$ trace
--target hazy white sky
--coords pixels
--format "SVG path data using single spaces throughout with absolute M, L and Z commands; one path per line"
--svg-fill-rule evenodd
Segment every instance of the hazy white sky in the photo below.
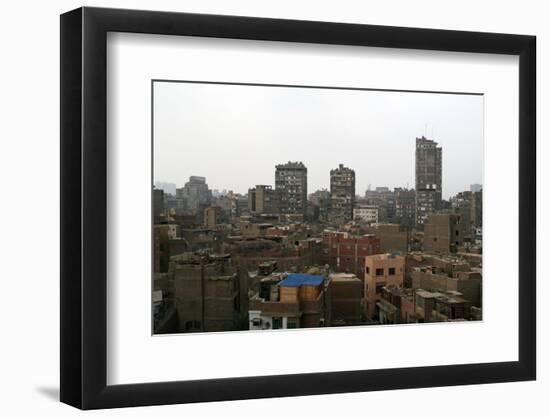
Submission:
M 443 197 L 448 198 L 460 191 L 468 190 L 471 183 L 482 183 L 483 139 L 483 97 L 470 95 L 339 90 L 280 87 L 154 82 L 154 181 L 174 182 L 181 188 L 191 175 L 205 176 L 210 189 L 225 189 L 243 193 L 256 184 L 274 185 L 275 165 L 289 161 L 303 161 L 308 169 L 308 193 L 330 186 L 330 170 L 342 163 L 356 171 L 356 194 L 363 195 L 368 186 L 414 187 L 415 138 L 425 134 L 443 147 Z

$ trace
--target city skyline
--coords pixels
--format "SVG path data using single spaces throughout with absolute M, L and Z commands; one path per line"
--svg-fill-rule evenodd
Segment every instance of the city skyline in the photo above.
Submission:
M 243 194 L 256 184 L 275 185 L 275 165 L 292 161 L 302 161 L 308 170 L 308 195 L 317 190 L 330 188 L 330 171 L 342 164 L 356 171 L 356 195 L 363 195 L 370 185 L 372 189 L 383 186 L 415 188 L 414 157 L 416 137 L 426 136 L 436 141 L 443 149 L 443 199 L 469 189 L 470 184 L 482 183 L 483 131 L 483 96 L 469 95 L 374 91 L 336 90 L 211 84 L 155 83 L 154 118 L 154 180 L 173 183 L 180 187 L 193 175 L 205 176 L 210 189 L 229 190 Z M 201 165 L 206 151 L 208 155 L 208 170 Z M 367 143 L 357 140 L 362 136 L 374 136 Z M 435 127 L 432 137 L 424 121 Z M 375 140 L 382 130 L 384 140 Z M 404 140 L 405 130 L 412 130 Z M 401 123 L 393 122 L 398 117 Z
M 483 96 L 288 87 L 160 82 L 154 88 L 154 180 L 175 192 L 175 196 L 153 187 L 153 320 L 156 334 L 235 331 L 251 331 L 345 326 L 470 321 L 482 320 L 483 193 L 482 189 L 483 125 Z M 417 131 L 420 121 L 436 122 L 438 136 Z M 219 190 L 232 190 L 235 194 L 220 195 Z

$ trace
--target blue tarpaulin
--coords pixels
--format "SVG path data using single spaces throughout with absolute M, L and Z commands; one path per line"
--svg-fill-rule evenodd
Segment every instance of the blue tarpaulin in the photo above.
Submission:
M 317 286 L 324 282 L 324 277 L 320 275 L 298 274 L 289 274 L 287 278 L 281 281 L 279 285 L 285 287 L 299 287 L 303 285 Z

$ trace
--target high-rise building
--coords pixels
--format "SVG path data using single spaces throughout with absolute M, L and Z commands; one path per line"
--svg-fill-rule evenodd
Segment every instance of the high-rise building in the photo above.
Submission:
M 347 223 L 353 219 L 353 209 L 355 201 L 355 171 L 346 167 L 342 164 L 339 164 L 339 167 L 330 171 L 330 202 L 329 221 L 336 223 Z
M 415 169 L 416 191 L 416 222 L 417 226 L 423 227 L 429 213 L 432 213 L 440 209 L 442 198 L 442 148 L 438 147 L 438 143 L 423 136 L 420 138 L 416 138 L 416 160 Z
M 207 185 L 205 177 L 195 176 L 191 176 L 183 188 L 178 188 L 176 191 L 176 197 L 185 203 L 185 208 L 193 213 L 197 213 L 202 206 L 211 204 L 212 194 Z
M 307 213 L 307 167 L 301 162 L 289 162 L 285 164 L 276 165 L 275 178 L 275 189 L 279 191 L 281 195 L 281 204 L 280 209 L 282 214 L 300 214 L 306 217 Z

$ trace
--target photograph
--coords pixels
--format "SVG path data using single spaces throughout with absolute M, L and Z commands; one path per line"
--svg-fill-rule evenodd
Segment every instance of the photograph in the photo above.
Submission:
M 484 96 L 476 92 L 405 91 L 327 86 L 255 84 L 186 80 L 152 80 L 152 296 L 153 334 L 167 334 L 319 328 L 329 327 L 471 322 L 482 321 Z

